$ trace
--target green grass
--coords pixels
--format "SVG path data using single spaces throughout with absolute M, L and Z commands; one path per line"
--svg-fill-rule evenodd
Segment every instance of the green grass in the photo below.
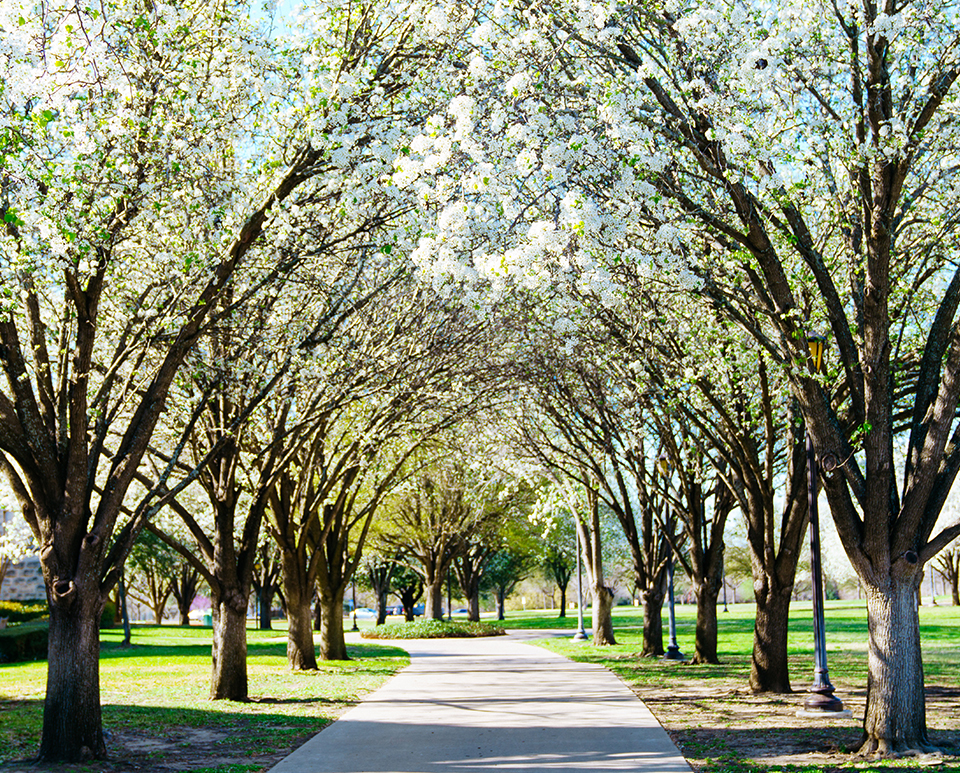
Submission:
M 842 675 L 844 681 L 865 685 L 867 673 L 867 631 L 865 601 L 827 601 L 825 611 L 825 627 L 830 674 Z M 642 643 L 642 609 L 634 607 L 614 607 L 613 620 L 618 646 L 598 649 L 563 639 L 546 640 L 541 644 L 570 657 L 600 662 L 610 658 L 613 670 L 636 671 L 633 678 L 659 680 L 671 665 L 650 658 L 625 664 L 624 658 L 635 653 Z M 920 617 L 926 684 L 960 687 L 960 608 L 949 606 L 921 607 Z M 684 666 L 684 672 L 697 668 L 703 679 L 736 677 L 748 681 L 753 640 L 754 608 L 752 604 L 729 605 L 729 612 L 718 612 L 718 650 L 721 666 Z M 791 606 L 788 651 L 791 661 L 791 674 L 796 689 L 812 676 L 813 638 L 811 602 L 796 602 Z M 508 630 L 544 628 L 576 628 L 576 615 L 568 611 L 568 619 L 557 621 L 555 612 L 509 613 L 503 624 Z M 690 656 L 694 650 L 696 611 L 694 605 L 676 605 L 677 637 L 681 651 Z M 587 609 L 584 623 L 589 629 L 590 621 Z M 667 626 L 664 618 L 664 635 L 666 644 Z
M 642 644 L 642 609 L 618 606 L 613 613 L 617 646 L 599 648 L 565 637 L 540 640 L 538 644 L 575 660 L 603 665 L 618 675 L 643 697 L 648 693 L 648 705 L 680 742 L 685 755 L 699 765 L 702 773 L 756 773 L 760 771 L 804 772 L 917 769 L 917 762 L 909 759 L 867 763 L 848 754 L 835 765 L 768 765 L 741 752 L 743 737 L 756 736 L 766 747 L 760 758 L 798 738 L 811 750 L 833 743 L 840 752 L 856 750 L 860 732 L 857 719 L 827 730 L 794 718 L 813 676 L 812 606 L 808 602 L 792 604 L 788 640 L 791 678 L 795 694 L 782 696 L 749 696 L 748 685 L 753 637 L 754 607 L 749 604 L 730 605 L 729 612 L 718 611 L 718 648 L 720 665 L 683 665 L 637 656 Z M 948 753 L 935 769 L 960 773 L 960 761 L 955 755 L 960 745 L 960 659 L 960 607 L 940 606 L 920 608 L 921 635 L 928 700 L 927 720 L 933 739 Z M 866 687 L 868 634 L 864 601 L 833 602 L 826 604 L 826 635 L 830 676 L 838 694 L 861 718 Z M 554 612 L 510 613 L 504 624 L 508 629 L 560 628 L 575 629 L 576 615 L 557 622 Z M 695 606 L 679 604 L 676 609 L 679 648 L 688 656 L 694 654 Z M 747 728 L 734 709 L 748 700 L 765 715 L 776 712 L 784 718 L 780 727 Z M 934 707 L 935 692 L 945 693 L 946 699 Z M 664 635 L 666 644 L 667 629 L 664 613 Z M 684 721 L 676 718 L 687 711 Z
M 354 703 L 410 661 L 401 649 L 373 643 L 348 646 L 349 661 L 321 662 L 317 672 L 290 672 L 286 665 L 286 638 L 284 630 L 264 631 L 248 629 L 248 677 L 250 702 L 209 701 L 211 628 L 134 625 L 132 648 L 121 648 L 122 630 L 105 630 L 101 637 L 100 685 L 104 727 L 108 732 L 139 733 L 160 737 L 176 737 L 192 728 L 216 729 L 223 745 L 240 748 L 241 756 L 273 752 L 319 730 L 347 706 Z M 0 763 L 32 757 L 38 745 L 46 678 L 46 662 L 0 665 Z M 259 767 L 227 767 L 217 773 L 238 773 Z

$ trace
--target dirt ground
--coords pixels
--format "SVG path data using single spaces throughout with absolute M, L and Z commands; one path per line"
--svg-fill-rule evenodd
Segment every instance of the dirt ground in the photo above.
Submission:
M 668 732 L 695 770 L 742 770 L 741 760 L 762 768 L 786 766 L 809 766 L 825 772 L 878 769 L 876 762 L 855 755 L 861 736 L 866 693 L 834 679 L 836 693 L 852 713 L 852 718 L 831 720 L 796 716 L 806 696 L 802 691 L 783 696 L 755 695 L 743 689 L 743 682 L 719 683 L 715 681 L 679 680 L 663 690 L 651 690 L 648 686 L 638 693 Z M 929 687 L 927 691 L 927 717 L 931 741 L 942 750 L 943 754 L 919 756 L 904 762 L 912 769 L 958 769 L 960 750 L 960 690 Z
M 877 769 L 875 764 L 852 755 L 858 744 L 866 694 L 834 679 L 838 695 L 854 715 L 850 719 L 831 721 L 796 716 L 805 696 L 802 692 L 784 696 L 754 695 L 744 690 L 742 681 L 680 679 L 663 689 L 644 688 L 637 692 L 661 722 L 696 771 L 740 773 L 751 763 L 759 767 L 802 766 L 830 773 Z M 217 728 L 182 727 L 164 738 L 144 732 L 108 731 L 107 743 L 112 760 L 75 765 L 40 766 L 16 763 L 0 765 L 0 773 L 171 773 L 175 771 L 208 770 L 234 765 L 236 773 L 258 773 L 265 771 L 313 735 L 322 725 L 312 722 L 289 728 L 281 739 L 276 732 L 257 723 L 255 717 L 239 717 L 237 723 Z M 960 689 L 927 688 L 927 714 L 931 740 L 945 752 L 909 760 L 909 769 L 960 771 Z M 340 706 L 338 714 L 350 706 Z
M 251 755 L 249 738 L 241 739 L 252 730 L 245 722 L 214 729 L 183 727 L 166 737 L 157 737 L 143 732 L 109 731 L 106 741 L 110 755 L 110 760 L 67 765 L 37 765 L 26 763 L 11 763 L 0 765 L 1 773 L 171 773 L 175 771 L 209 770 L 231 765 L 245 766 L 237 769 L 237 773 L 254 773 L 267 770 L 312 736 L 315 730 L 295 736 L 285 742 L 263 746 Z

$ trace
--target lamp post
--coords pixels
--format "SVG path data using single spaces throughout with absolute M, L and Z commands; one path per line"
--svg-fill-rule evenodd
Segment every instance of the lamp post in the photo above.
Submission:
M 355 580 L 351 580 L 352 592 L 352 626 L 351 631 L 353 632 L 360 631 L 357 622 L 357 614 L 356 595 Z
M 804 711 L 817 714 L 846 714 L 842 701 L 834 695 L 834 688 L 829 679 L 826 654 L 823 587 L 821 568 L 821 551 L 819 535 L 818 500 L 818 481 L 817 462 L 811 435 L 807 429 L 805 439 L 807 460 L 808 504 L 810 519 L 810 536 L 815 658 L 814 681 L 804 705 Z M 823 358 L 826 341 L 822 335 L 809 334 L 807 338 L 813 370 L 818 374 L 823 372 Z
M 583 616 L 583 603 L 582 580 L 581 557 L 581 549 L 579 528 L 575 523 L 576 548 L 577 570 L 577 599 L 578 621 L 578 628 L 573 638 L 574 641 L 586 641 L 588 638 L 584 629 Z
M 669 643 L 663 660 L 682 661 L 686 660 L 678 645 L 676 635 L 674 580 L 674 564 L 673 549 L 671 544 L 667 567 L 668 575 L 668 607 Z M 665 490 L 669 495 L 669 486 L 670 464 L 666 454 L 662 453 L 658 459 L 658 466 L 665 479 Z M 667 507 L 669 513 L 669 501 L 667 500 Z
M 723 604 L 723 612 L 729 612 L 727 598 L 727 587 L 725 577 L 725 562 L 723 562 L 721 566 L 722 576 Z

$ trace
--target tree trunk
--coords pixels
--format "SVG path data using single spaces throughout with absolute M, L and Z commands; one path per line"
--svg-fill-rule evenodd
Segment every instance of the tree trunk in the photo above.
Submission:
M 695 652 L 691 662 L 695 664 L 718 664 L 718 635 L 717 606 L 719 591 L 718 583 L 708 580 L 696 585 L 695 591 L 697 603 L 697 615 L 695 637 Z
M 377 603 L 377 612 L 376 625 L 379 626 L 385 624 L 387 615 L 387 590 L 385 585 L 376 593 Z
M 666 595 L 661 582 L 661 587 L 656 589 L 647 589 L 642 591 L 643 611 L 643 643 L 640 657 L 660 657 L 664 656 L 662 613 L 663 604 Z
M 560 597 L 560 611 L 557 619 L 566 617 L 566 595 L 567 585 L 562 585 L 562 586 L 558 584 L 561 596 Z
M 199 578 L 199 573 L 188 564 L 183 564 L 171 581 L 171 590 L 176 600 L 179 616 L 179 625 L 184 626 L 190 625 L 189 612 L 197 593 Z
M 246 600 L 239 591 L 227 592 L 222 596 L 214 590 L 211 602 L 213 627 L 212 666 L 210 696 L 211 700 L 221 700 L 244 701 L 248 700 L 246 624 Z
M 867 605 L 869 638 L 867 698 L 864 722 L 864 734 L 860 753 L 887 756 L 936 751 L 929 741 L 926 728 L 924 683 L 919 631 L 918 598 L 915 577 L 905 579 L 891 578 L 888 586 L 883 588 L 867 586 Z
M 497 589 L 496 593 L 497 603 L 497 618 L 499 622 L 505 619 L 505 592 L 502 587 Z
M 599 585 L 593 585 L 591 589 L 593 602 L 592 614 L 593 636 L 593 645 L 598 646 L 616 645 L 613 629 L 611 613 L 614 595 L 612 589 Z
M 40 748 L 38 760 L 42 762 L 75 762 L 87 759 L 105 759 L 107 755 L 103 737 L 99 685 L 99 628 L 103 602 L 95 582 L 89 588 L 71 583 L 59 593 L 48 591 L 50 606 L 47 683 Z
M 960 606 L 960 584 L 955 580 L 952 584 L 952 602 L 953 606 Z
M 301 554 L 292 550 L 283 550 L 281 558 L 283 591 L 286 602 L 288 626 L 287 649 L 287 659 L 289 668 L 295 671 L 314 670 L 318 668 L 315 652 L 313 633 L 314 618 L 311 609 L 311 601 L 314 594 L 313 585 L 307 581 L 307 570 Z
M 767 582 L 755 584 L 756 610 L 750 680 L 751 690 L 755 693 L 791 693 L 787 644 L 790 602 L 793 594 L 793 584 L 780 588 L 775 588 L 771 577 Z
M 480 604 L 479 591 L 471 593 L 468 599 L 468 621 L 479 622 L 480 620 Z
M 443 582 L 442 575 L 438 578 L 434 578 L 432 582 L 425 583 L 424 590 L 425 595 L 424 612 L 424 617 L 428 619 L 433 619 L 440 620 L 444 617 L 442 609 L 444 596 L 443 591 Z
M 272 585 L 262 585 L 259 590 L 258 599 L 259 612 L 258 617 L 258 626 L 259 630 L 272 630 L 272 602 L 274 594 Z
M 304 671 L 317 670 L 318 666 L 315 651 L 313 625 L 314 620 L 311 608 L 311 596 L 309 592 L 291 596 L 287 593 L 288 626 L 287 649 L 287 659 L 289 668 L 294 671 Z
M 319 653 L 319 658 L 324 661 L 333 660 L 348 660 L 343 627 L 343 602 L 344 586 L 337 592 L 331 594 L 321 593 L 319 604 L 321 611 L 321 619 Z

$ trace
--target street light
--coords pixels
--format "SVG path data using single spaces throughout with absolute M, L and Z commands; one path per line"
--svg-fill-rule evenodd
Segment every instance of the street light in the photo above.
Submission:
M 823 589 L 821 566 L 821 552 L 819 535 L 817 462 L 811 435 L 808 428 L 805 436 L 807 462 L 808 494 L 808 504 L 810 519 L 810 535 L 815 657 L 814 682 L 810 689 L 810 694 L 804 702 L 804 711 L 820 714 L 850 714 L 844 710 L 843 702 L 834 695 L 834 688 L 829 679 L 826 652 Z M 812 333 L 807 336 L 812 368 L 817 375 L 823 372 L 823 359 L 826 341 L 823 335 Z
M 678 645 L 676 635 L 674 581 L 674 566 L 673 549 L 671 544 L 667 567 L 668 573 L 668 596 L 669 642 L 664 658 L 665 660 L 680 661 L 686 660 Z M 665 453 L 661 453 L 657 463 L 659 470 L 664 477 L 666 482 L 665 487 L 668 498 L 669 494 L 669 485 L 670 465 L 669 460 Z M 669 514 L 669 501 L 667 497 L 666 502 Z M 671 520 L 668 516 L 667 520 L 668 524 Z
M 579 526 L 575 524 L 576 548 L 577 570 L 577 592 L 578 600 L 577 604 L 578 614 L 578 629 L 573 638 L 574 641 L 586 641 L 588 638 L 584 629 L 583 614 L 582 570 L 581 569 L 581 550 Z
M 352 593 L 352 626 L 351 631 L 353 632 L 360 631 L 357 622 L 357 611 L 356 596 L 355 579 L 351 579 Z

